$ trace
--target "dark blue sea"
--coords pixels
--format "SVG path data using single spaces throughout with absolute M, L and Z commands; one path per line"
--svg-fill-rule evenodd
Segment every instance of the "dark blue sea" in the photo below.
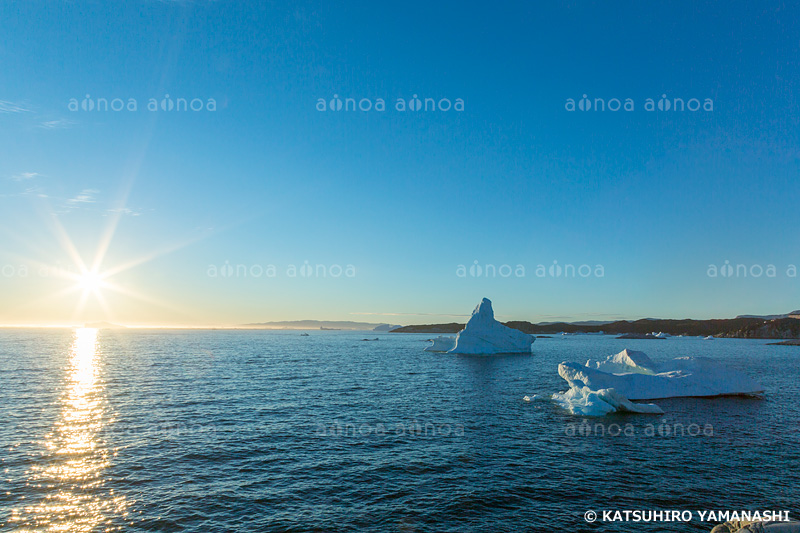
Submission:
M 187 531 L 210 532 L 300 531 L 497 532 L 584 531 L 637 532 L 708 531 L 717 523 L 700 521 L 697 510 L 776 509 L 800 516 L 800 347 L 768 346 L 761 340 L 675 338 L 664 340 L 620 340 L 605 336 L 574 336 L 537 339 L 532 356 L 458 356 L 422 352 L 430 335 L 363 332 L 311 331 L 304 337 L 297 331 L 0 329 L 0 529 L 7 531 Z M 603 358 L 627 347 L 645 351 L 655 360 L 695 354 L 718 358 L 758 379 L 767 391 L 763 398 L 676 399 L 656 401 L 666 415 L 613 415 L 602 418 L 575 417 L 547 402 L 527 402 L 522 398 L 566 389 L 556 370 L 558 362 Z M 691 521 L 651 523 L 585 521 L 587 510 L 687 510 L 695 513 Z

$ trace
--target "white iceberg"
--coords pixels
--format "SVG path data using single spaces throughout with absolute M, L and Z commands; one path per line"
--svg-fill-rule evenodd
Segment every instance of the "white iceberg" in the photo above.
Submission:
M 655 404 L 637 404 L 632 402 L 612 389 L 602 389 L 594 391 L 577 381 L 570 383 L 571 387 L 567 392 L 553 394 L 552 399 L 556 404 L 576 415 L 591 416 L 602 416 L 615 412 L 624 412 L 654 414 L 661 414 L 665 412 Z
M 491 301 L 484 297 L 473 312 L 471 317 L 465 327 L 454 337 L 439 337 L 433 340 L 433 344 L 425 348 L 426 351 L 432 351 L 459 354 L 530 353 L 535 337 L 504 325 L 494 319 Z
M 679 397 L 702 397 L 728 395 L 749 395 L 761 393 L 764 389 L 747 375 L 729 368 L 723 364 L 704 357 L 683 357 L 660 363 L 655 363 L 644 353 L 627 349 L 602 361 L 589 361 L 584 365 L 573 362 L 562 362 L 558 368 L 559 375 L 573 387 L 585 386 L 594 391 L 605 389 L 614 389 L 617 393 L 630 400 L 642 400 Z

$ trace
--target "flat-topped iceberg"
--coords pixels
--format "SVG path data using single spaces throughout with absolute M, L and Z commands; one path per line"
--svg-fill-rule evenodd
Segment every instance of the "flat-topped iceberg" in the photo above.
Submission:
M 722 363 L 703 357 L 683 357 L 660 363 L 655 363 L 644 353 L 627 349 L 602 361 L 589 360 L 585 365 L 573 362 L 562 362 L 558 368 L 559 375 L 567 381 L 571 387 L 587 387 L 592 391 L 598 391 L 602 389 L 614 389 L 616 393 L 630 400 L 642 400 L 677 397 L 702 397 L 728 395 L 749 395 L 761 393 L 764 389 L 747 375 L 729 368 Z
M 491 301 L 484 297 L 473 312 L 471 317 L 465 327 L 454 338 L 440 336 L 433 340 L 433 344 L 424 349 L 428 351 L 442 352 L 458 354 L 488 354 L 511 353 L 530 353 L 535 337 L 504 325 L 495 320 Z

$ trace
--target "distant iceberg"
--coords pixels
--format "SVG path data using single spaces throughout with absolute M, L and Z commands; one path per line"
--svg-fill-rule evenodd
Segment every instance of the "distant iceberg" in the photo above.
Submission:
M 440 336 L 433 340 L 433 344 L 425 348 L 425 351 L 463 354 L 531 353 L 532 344 L 535 340 L 534 336 L 506 326 L 495 320 L 491 301 L 484 297 L 473 312 L 471 317 L 465 327 L 454 337 Z
M 398 329 L 402 327 L 401 325 L 381 324 L 372 329 L 372 331 L 381 332 L 390 332 L 396 329 Z
M 572 388 L 588 387 L 592 391 L 599 391 L 603 389 L 614 389 L 616 393 L 630 400 L 642 400 L 679 397 L 702 397 L 726 395 L 748 395 L 761 393 L 764 389 L 747 375 L 729 368 L 723 364 L 704 357 L 683 357 L 660 363 L 654 363 L 645 353 L 627 349 L 602 361 L 589 360 L 585 365 L 573 362 L 562 362 L 558 368 L 559 375 L 567 381 Z
M 616 337 L 617 339 L 634 340 L 632 339 L 641 340 L 664 339 L 668 337 L 658 336 L 652 333 L 648 333 L 644 334 L 640 333 L 627 333 Z

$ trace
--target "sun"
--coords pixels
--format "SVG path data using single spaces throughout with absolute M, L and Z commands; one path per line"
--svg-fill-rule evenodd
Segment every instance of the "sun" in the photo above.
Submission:
M 103 277 L 101 274 L 95 271 L 86 271 L 78 277 L 77 284 L 86 293 L 93 293 L 97 294 L 104 287 Z
M 125 284 L 121 285 L 114 281 L 115 276 L 201 240 L 209 235 L 207 232 L 184 241 L 156 249 L 122 263 L 108 267 L 102 266 L 121 216 L 122 210 L 118 210 L 116 216 L 111 217 L 103 232 L 92 261 L 86 262 L 56 215 L 52 212 L 47 220 L 50 224 L 50 228 L 62 251 L 66 253 L 71 261 L 67 266 L 53 269 L 52 264 L 32 258 L 20 257 L 21 262 L 32 264 L 45 271 L 68 282 L 65 286 L 33 303 L 42 305 L 78 293 L 77 301 L 71 320 L 75 322 L 83 320 L 87 316 L 86 304 L 99 305 L 106 318 L 111 319 L 113 314 L 106 297 L 113 294 L 162 308 L 181 315 L 192 315 L 192 310 L 146 294 L 131 288 Z M 91 313 L 98 314 L 95 308 Z

